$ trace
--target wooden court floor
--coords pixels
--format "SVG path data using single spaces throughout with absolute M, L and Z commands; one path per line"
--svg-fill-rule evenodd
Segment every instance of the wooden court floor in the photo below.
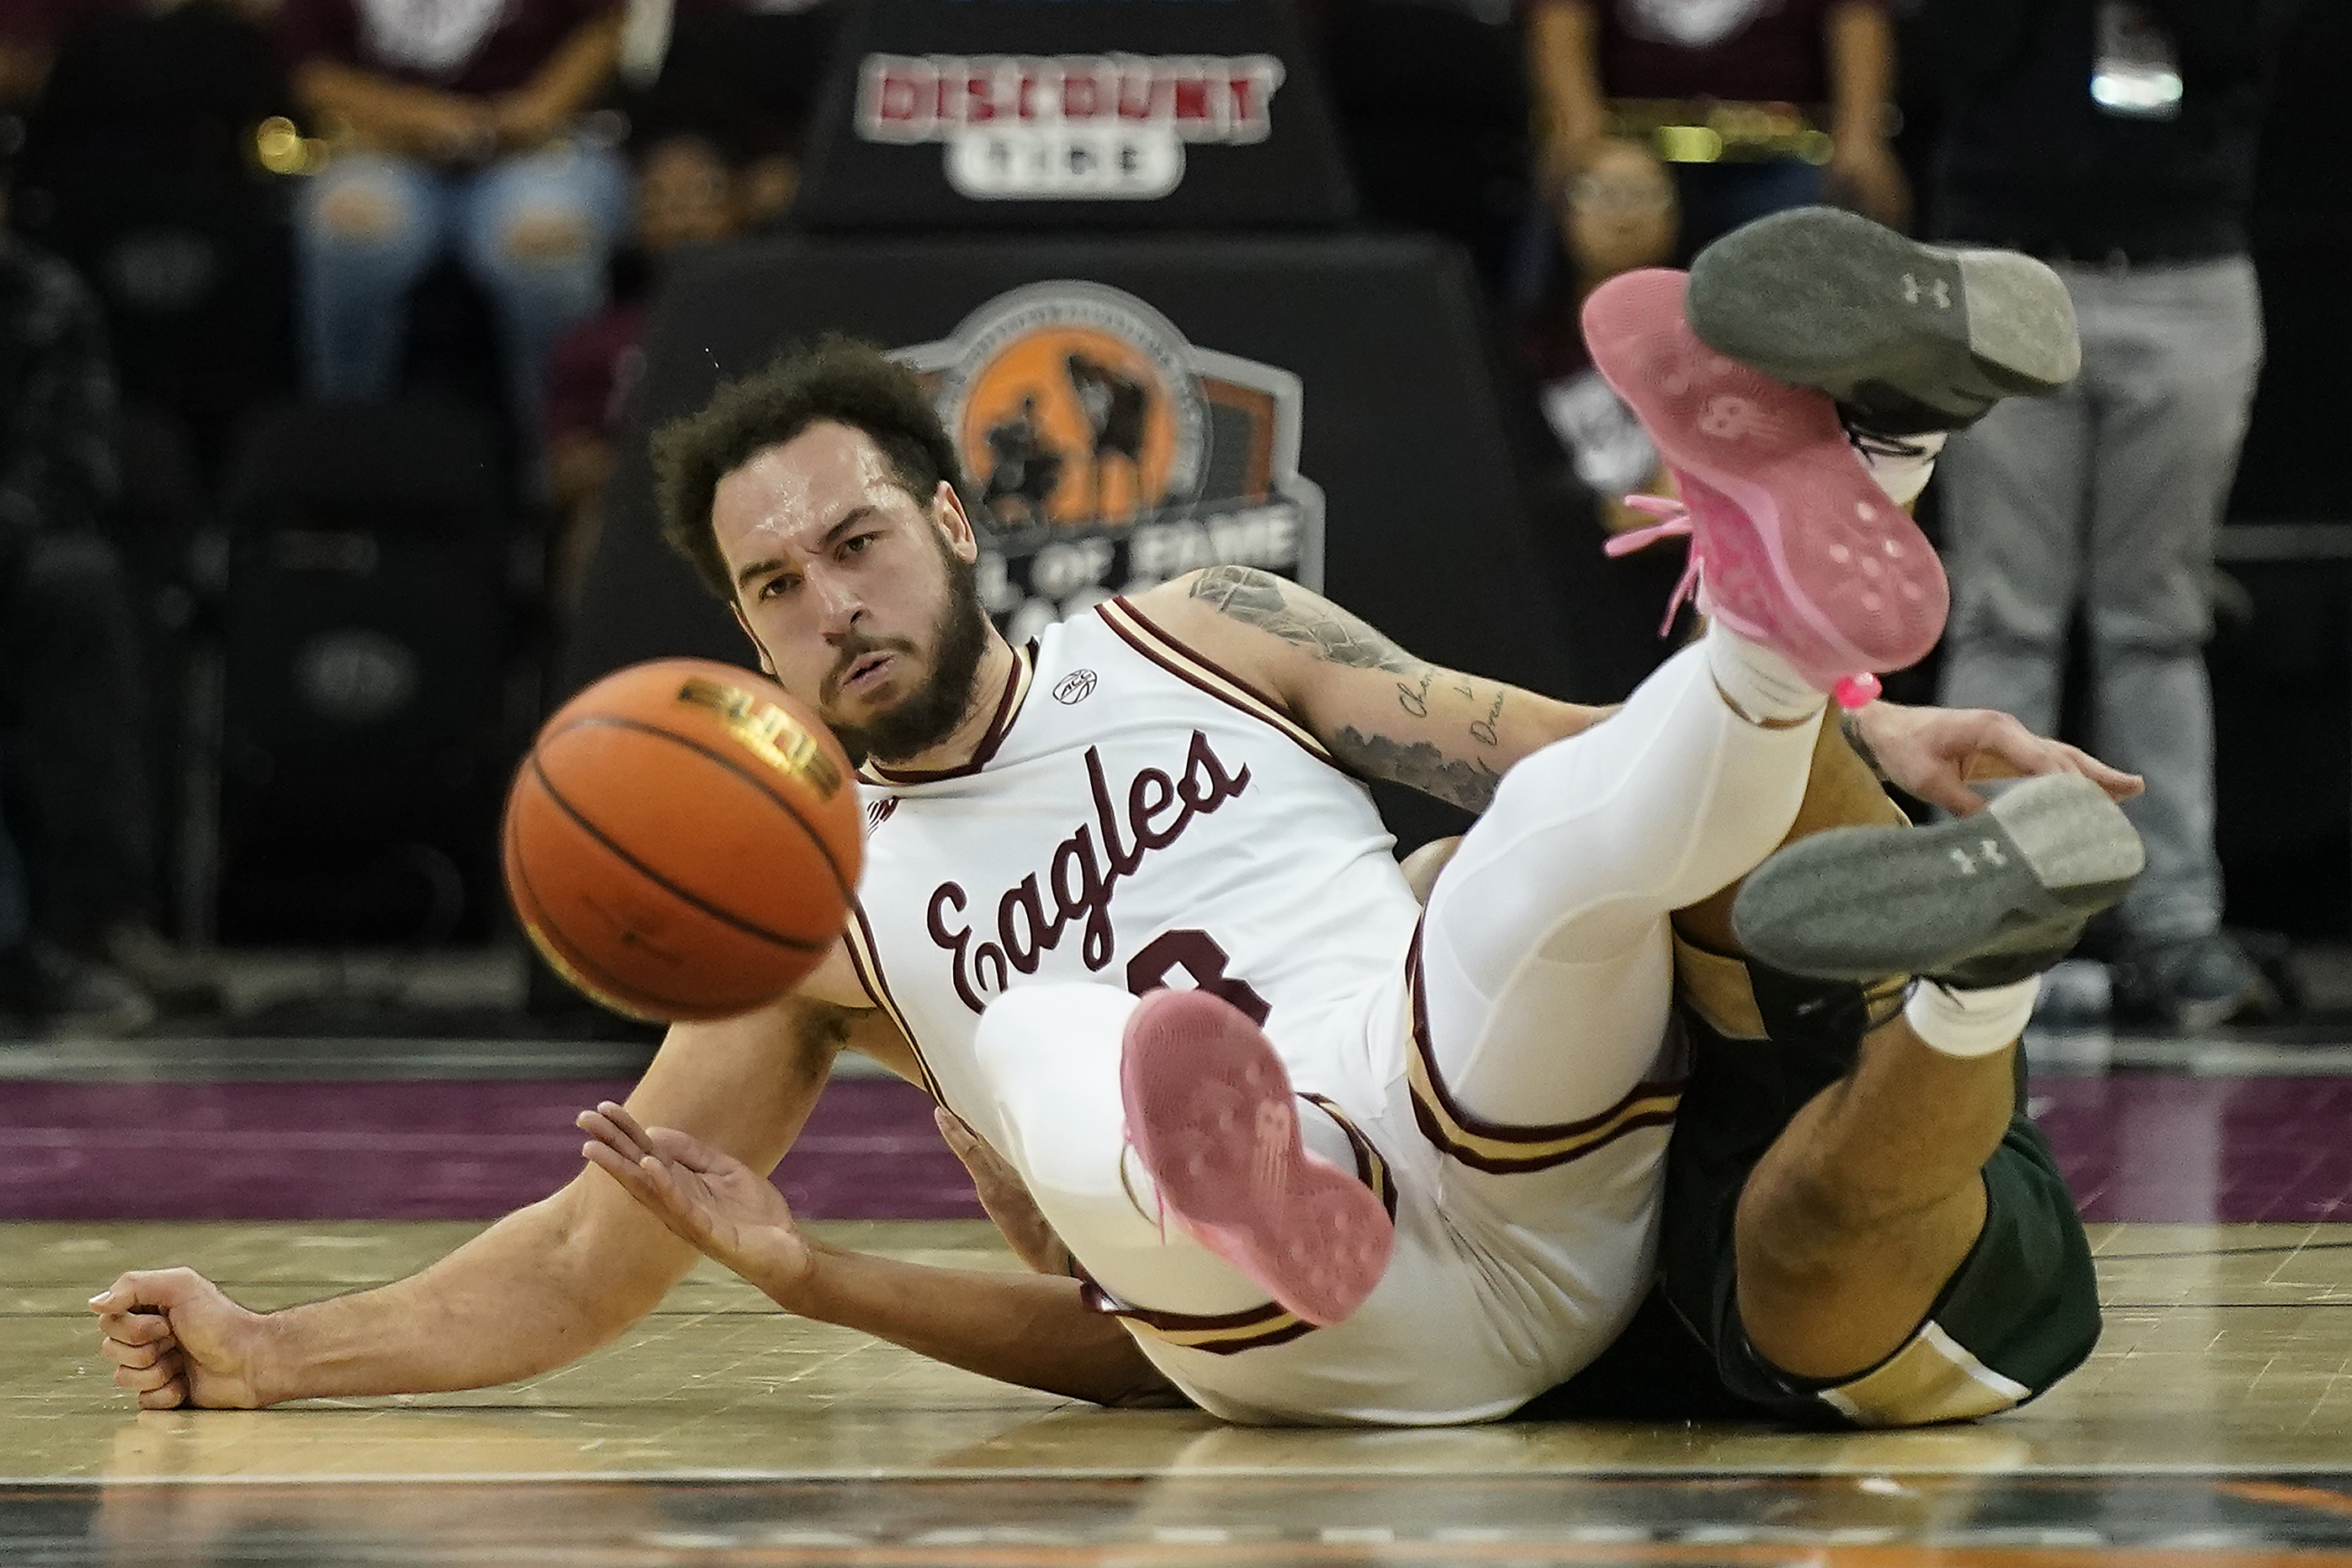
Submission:
M 793 1321 L 721 1271 L 699 1269 L 623 1342 L 524 1385 L 452 1395 L 315 1402 L 268 1412 L 138 1413 L 110 1386 L 82 1302 L 124 1268 L 188 1263 L 261 1308 L 358 1289 L 408 1273 L 478 1228 L 467 1223 L 0 1226 L 0 1563 L 1128 1564 L 1711 1564 L 1831 1568 L 2352 1565 L 2352 1226 L 2095 1226 L 2107 1309 L 2105 1340 L 2092 1363 L 2042 1403 L 1980 1425 L 1906 1434 L 1796 1435 L 1761 1428 L 1517 1423 L 1438 1432 L 1246 1431 L 1183 1412 L 1105 1412 L 940 1368 L 855 1333 Z M 960 1221 L 823 1226 L 843 1244 L 967 1267 L 1013 1267 L 984 1226 Z

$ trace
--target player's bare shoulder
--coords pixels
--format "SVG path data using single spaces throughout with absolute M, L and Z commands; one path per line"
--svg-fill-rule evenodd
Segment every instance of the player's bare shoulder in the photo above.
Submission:
M 1310 589 L 1258 568 L 1222 564 L 1188 573 L 1134 597 L 1136 607 L 1173 635 L 1236 674 L 1272 690 L 1288 692 L 1313 665 L 1398 671 L 1416 670 L 1423 664 L 1374 627 Z

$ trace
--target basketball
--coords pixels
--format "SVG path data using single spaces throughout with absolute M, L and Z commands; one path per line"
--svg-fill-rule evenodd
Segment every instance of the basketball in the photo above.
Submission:
M 576 695 L 546 722 L 519 771 L 507 802 L 502 836 L 504 879 L 521 925 L 551 965 L 592 999 L 622 1014 L 658 1023 L 737 1016 L 781 997 L 814 968 L 840 936 L 862 864 L 859 806 L 850 762 L 827 729 L 776 684 L 732 665 L 676 658 L 616 671 Z

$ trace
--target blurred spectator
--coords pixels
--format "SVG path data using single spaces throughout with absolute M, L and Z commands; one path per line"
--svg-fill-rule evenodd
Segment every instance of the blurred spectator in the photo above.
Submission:
M 545 431 L 551 487 L 560 515 L 548 568 L 550 595 L 563 617 L 574 607 L 601 525 L 604 490 L 614 466 L 614 448 L 643 374 L 642 340 L 652 293 L 667 259 L 683 247 L 728 239 L 743 226 L 739 174 L 713 143 L 698 135 L 667 135 L 645 149 L 636 161 L 635 232 L 616 258 L 614 298 L 602 310 L 567 331 L 551 355 Z
M 1581 170 L 1608 134 L 1643 138 L 1672 163 L 1682 211 L 1681 255 L 1687 258 L 1725 231 L 1777 210 L 1832 199 L 1898 228 L 1908 220 L 1908 186 L 1890 147 L 1895 68 L 1893 28 L 1880 0 L 1531 0 L 1528 45 L 1545 176 L 1557 181 Z
M 615 63 L 622 17 L 607 0 L 288 0 L 278 22 L 297 95 L 337 150 L 297 203 L 303 357 L 311 391 L 332 401 L 377 401 L 393 394 L 405 337 L 407 291 L 438 257 L 454 251 L 489 297 L 503 342 L 506 384 L 519 429 L 538 429 L 549 352 L 563 328 L 596 309 L 606 296 L 606 260 L 627 214 L 625 169 L 610 149 L 575 132 L 578 117 L 604 89 Z
M 0 727 L 6 731 L 5 784 L 30 879 L 34 936 L 0 955 L 0 1012 L 44 1023 L 128 1030 L 153 1016 L 151 1001 L 100 959 L 117 946 L 142 957 L 162 947 L 150 924 L 153 868 L 137 645 L 121 561 L 100 528 L 118 486 L 114 387 L 97 303 L 63 263 L 0 228 Z
M 0 111 L 26 110 L 40 94 L 61 41 L 83 23 L 132 10 L 137 0 L 0 0 Z
M 62 257 L 98 294 L 107 312 L 115 370 L 125 403 L 165 410 L 194 435 L 200 451 L 226 451 L 232 430 L 250 406 L 280 395 L 290 378 L 290 266 L 282 205 L 286 188 L 257 158 L 271 141 L 257 130 L 290 111 L 283 74 L 256 0 L 179 0 L 82 21 L 64 37 L 30 128 L 18 184 L 16 225 L 40 245 Z M 299 147 L 289 121 L 275 125 L 283 142 Z
M 1595 288 L 1624 271 L 1668 264 L 1678 245 L 1675 185 L 1658 159 L 1638 142 L 1608 137 L 1584 153 L 1580 170 L 1559 184 L 1551 210 L 1566 267 L 1559 283 L 1529 315 L 1518 336 L 1521 362 L 1538 389 L 1546 419 L 1572 459 L 1579 478 L 1601 498 L 1602 523 L 1612 534 L 1651 521 L 1625 508 L 1619 498 L 1632 490 L 1663 491 L 1666 482 L 1656 450 L 1640 423 L 1593 368 L 1580 329 L 1580 305 Z
M 2211 699 L 2200 646 L 2210 633 L 2214 533 L 2237 458 L 2262 351 L 2261 315 L 2244 225 L 2269 56 L 2292 5 L 2213 6 L 2198 0 L 1931 0 L 1925 21 L 1949 79 L 1937 208 L 1944 238 L 2020 248 L 2059 267 L 2081 324 L 2083 373 L 2050 398 L 2004 403 L 1947 447 L 1941 467 L 1955 603 L 1942 684 L 1946 703 L 2004 709 L 2042 734 L 2056 730 L 2070 625 L 2079 600 L 2087 607 L 2095 751 L 2148 780 L 2146 795 L 2126 805 L 2147 846 L 2147 869 L 2118 908 L 2126 944 L 2117 997 L 2127 1010 L 2188 1027 L 2222 1022 L 2266 999 L 2259 971 L 2220 929 L 2223 889 L 2215 848 Z
M 783 216 L 796 195 L 807 125 L 829 63 L 841 6 L 824 0 L 761 0 L 749 5 L 731 0 L 630 0 L 621 65 L 625 90 L 618 100 L 630 121 L 634 143 L 643 149 L 680 135 L 700 138 L 735 166 L 736 205 L 746 227 L 762 227 Z
M 1662 661 L 1676 646 L 1657 624 L 1655 605 L 1668 601 L 1681 566 L 1669 551 L 1601 560 L 1591 523 L 1614 535 L 1654 521 L 1622 503 L 1628 492 L 1671 494 L 1670 482 L 1645 429 L 1593 367 L 1581 333 L 1580 305 L 1594 288 L 1624 271 L 1670 262 L 1676 249 L 1677 215 L 1674 181 L 1655 155 L 1639 142 L 1610 137 L 1590 150 L 1581 170 L 1556 186 L 1549 211 L 1563 264 L 1553 289 L 1518 324 L 1513 347 L 1551 437 L 1571 472 L 1530 495 L 1531 511 L 1548 521 L 1544 553 L 1554 563 L 1586 690 L 1602 701 L 1623 696 Z

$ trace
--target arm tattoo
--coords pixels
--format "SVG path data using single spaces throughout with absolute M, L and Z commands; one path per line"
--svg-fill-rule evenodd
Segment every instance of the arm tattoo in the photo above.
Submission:
M 1429 742 L 1404 743 L 1387 736 L 1367 735 L 1351 727 L 1342 728 L 1330 742 L 1331 752 L 1341 763 L 1360 775 L 1397 783 L 1475 812 L 1481 812 L 1491 804 L 1502 775 L 1482 761 L 1453 759 Z
M 1881 783 L 1890 782 L 1886 771 L 1864 735 L 1855 710 L 1843 710 L 1838 721 L 1843 737 L 1859 758 Z
M 1312 594 L 1266 572 L 1253 568 L 1225 565 L 1206 569 L 1192 584 L 1190 596 L 1205 601 L 1221 613 L 1313 650 L 1318 658 L 1344 666 L 1415 674 L 1427 668 L 1368 624 Z

